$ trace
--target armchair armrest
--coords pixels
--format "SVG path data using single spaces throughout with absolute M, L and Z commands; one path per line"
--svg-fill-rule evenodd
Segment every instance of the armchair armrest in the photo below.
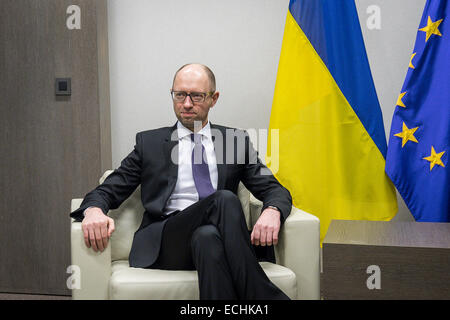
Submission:
M 275 248 L 275 256 L 278 263 L 292 270 L 296 275 L 297 281 L 298 299 L 320 299 L 320 223 L 318 218 L 297 208 L 292 207 L 292 211 L 286 220 L 283 227 L 280 232 L 278 245 Z
M 274 248 L 277 263 L 290 269 L 296 274 L 297 284 L 297 299 L 320 299 L 320 223 L 319 218 L 292 206 L 292 210 L 280 231 L 278 244 Z M 255 222 L 262 208 L 262 203 L 251 195 L 250 200 L 250 207 L 252 219 Z
M 72 299 L 77 300 L 100 299 L 108 299 L 109 285 L 109 281 L 111 274 L 111 247 L 109 243 L 106 249 L 102 252 L 94 252 L 91 248 L 87 248 L 84 241 L 84 236 L 82 231 L 80 222 L 76 222 L 72 218 L 71 227 L 71 255 L 72 265 L 80 268 L 80 289 L 72 288 Z M 83 199 L 72 199 L 71 208 L 72 211 L 76 210 L 80 205 Z

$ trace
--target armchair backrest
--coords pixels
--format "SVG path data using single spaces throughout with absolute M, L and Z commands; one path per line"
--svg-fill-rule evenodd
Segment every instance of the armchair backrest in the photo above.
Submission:
M 143 207 L 141 200 L 141 187 L 139 186 L 132 194 L 118 209 L 110 211 L 108 215 L 115 221 L 115 231 L 112 235 L 110 240 L 111 250 L 111 261 L 122 260 L 127 260 L 130 252 L 133 238 L 135 232 L 140 226 L 145 209 Z M 248 228 L 252 228 L 251 221 L 256 221 L 250 215 L 250 192 L 240 183 L 238 190 L 238 196 L 241 202 Z M 99 182 L 102 183 L 113 170 L 109 170 L 104 173 Z

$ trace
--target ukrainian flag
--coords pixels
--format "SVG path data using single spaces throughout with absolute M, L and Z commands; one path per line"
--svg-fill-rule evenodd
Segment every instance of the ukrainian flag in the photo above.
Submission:
M 397 213 L 397 203 L 395 189 L 384 171 L 387 148 L 382 116 L 370 70 L 354 1 L 318 0 L 291 0 L 287 16 L 272 107 L 266 162 L 276 177 L 292 194 L 294 206 L 316 215 L 321 220 L 321 242 L 332 219 L 359 220 L 389 220 Z M 274 135 L 280 135 L 276 146 Z

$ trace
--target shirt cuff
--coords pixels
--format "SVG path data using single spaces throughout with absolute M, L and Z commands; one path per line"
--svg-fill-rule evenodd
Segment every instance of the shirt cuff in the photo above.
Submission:
M 270 205 L 265 208 L 270 208 L 276 210 L 281 213 L 280 209 L 279 208 L 275 206 Z

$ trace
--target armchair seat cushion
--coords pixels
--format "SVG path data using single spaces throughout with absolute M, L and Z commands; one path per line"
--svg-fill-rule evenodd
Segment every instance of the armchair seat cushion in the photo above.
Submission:
M 197 271 L 170 271 L 154 269 L 148 269 L 134 268 L 130 267 L 127 260 L 120 260 L 112 262 L 112 273 L 109 285 L 109 295 L 110 299 L 123 300 L 129 299 L 138 300 L 143 299 L 164 300 L 168 299 L 175 300 L 194 300 L 199 299 L 198 280 Z M 267 262 L 260 262 L 263 269 L 273 283 L 277 286 L 292 299 L 297 299 L 297 284 L 296 275 L 289 269 L 280 265 Z

